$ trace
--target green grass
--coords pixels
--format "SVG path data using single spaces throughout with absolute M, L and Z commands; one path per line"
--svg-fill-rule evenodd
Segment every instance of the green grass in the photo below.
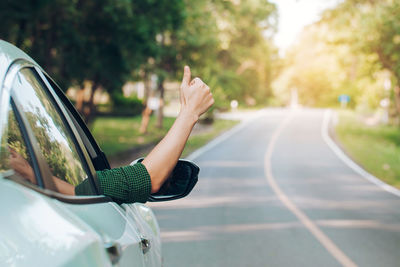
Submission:
M 92 132 L 98 143 L 107 156 L 111 157 L 118 153 L 129 149 L 133 147 L 157 142 L 165 135 L 167 131 L 172 125 L 174 121 L 174 118 L 164 118 L 164 128 L 162 129 L 155 127 L 156 121 L 156 117 L 152 115 L 148 127 L 148 133 L 144 135 L 140 134 L 139 130 L 141 122 L 141 116 L 137 116 L 135 117 L 101 117 L 95 120 L 92 126 Z
M 137 147 L 156 143 L 162 139 L 174 122 L 175 118 L 164 118 L 164 128 L 162 129 L 155 128 L 156 118 L 152 115 L 148 128 L 148 133 L 144 135 L 139 133 L 139 129 L 141 121 L 141 116 L 131 118 L 111 117 L 103 117 L 96 119 L 92 127 L 92 133 L 102 149 L 108 157 L 116 156 L 118 153 Z M 219 120 L 215 120 L 214 124 L 198 134 L 194 134 L 190 137 L 183 153 L 185 157 L 198 148 L 204 145 L 223 132 L 229 129 L 238 123 L 237 121 Z
M 400 188 L 400 128 L 395 126 L 378 125 L 374 126 L 369 126 L 363 123 L 362 117 L 351 111 L 341 111 L 339 114 L 339 122 L 335 128 L 336 135 L 339 141 L 347 152 L 354 160 L 360 164 L 369 172 L 389 184 Z

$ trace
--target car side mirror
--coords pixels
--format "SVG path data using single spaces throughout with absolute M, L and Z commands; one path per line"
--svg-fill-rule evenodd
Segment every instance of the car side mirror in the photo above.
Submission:
M 196 184 L 198 180 L 198 176 L 200 169 L 196 164 L 188 160 L 180 159 L 179 160 L 168 178 L 161 187 L 159 191 L 150 195 L 148 201 L 152 202 L 167 201 L 182 198 L 188 195 L 192 190 Z M 131 163 L 131 165 L 142 161 L 143 157 Z

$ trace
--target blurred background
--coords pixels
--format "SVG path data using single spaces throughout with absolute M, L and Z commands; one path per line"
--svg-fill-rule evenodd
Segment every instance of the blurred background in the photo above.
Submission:
M 400 109 L 400 0 L 296 0 L 198 0 L 194 1 L 184 0 L 101 0 L 95 1 L 73 0 L 3 0 L 0 4 L 0 37 L 24 50 L 39 63 L 67 94 L 90 126 L 96 137 L 114 165 L 125 164 L 120 160 L 128 155 L 143 154 L 163 136 L 179 110 L 179 83 L 184 65 L 189 65 L 194 76 L 201 77 L 211 88 L 216 101 L 215 107 L 202 118 L 202 123 L 196 129 L 186 151 L 186 155 L 238 122 L 220 119 L 231 118 L 241 119 L 246 116 L 246 111 L 267 107 L 327 107 L 340 109 L 336 119 L 338 140 L 362 163 L 365 152 L 359 149 L 372 141 L 383 144 L 383 151 L 390 147 L 396 154 L 400 145 L 399 121 Z M 396 180 L 398 156 L 381 160 L 371 172 Z M 224 112 L 245 112 L 240 116 L 218 116 Z
M 193 77 L 198 76 L 210 86 L 215 100 L 215 106 L 203 116 L 192 132 L 183 154 L 201 167 L 199 182 L 187 198 L 163 203 L 149 203 L 160 225 L 165 266 L 399 266 L 400 222 L 400 41 L 400 0 L 92 0 L 1 0 L 0 5 L 0 38 L 16 45 L 35 59 L 66 93 L 87 123 L 113 167 L 128 164 L 136 158 L 144 156 L 167 132 L 179 111 L 179 87 L 184 65 L 191 67 Z

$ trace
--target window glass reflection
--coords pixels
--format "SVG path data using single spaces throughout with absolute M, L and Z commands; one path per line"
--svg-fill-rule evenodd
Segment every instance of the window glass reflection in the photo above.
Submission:
M 75 186 L 82 182 L 87 176 L 82 166 L 72 139 L 57 110 L 46 94 L 44 85 L 35 72 L 31 69 L 25 68 L 18 73 L 13 83 L 13 93 L 17 98 L 38 142 L 42 152 L 54 176 Z
M 0 174 L 4 173 L 6 171 L 10 170 L 9 159 L 9 153 L 7 141 L 8 135 L 7 125 L 8 121 L 7 119 L 4 123 L 4 125 L 0 125 L 0 128 L 2 132 L 0 134 L 1 138 L 0 143 Z
M 26 180 L 34 184 L 38 184 L 33 170 L 31 166 L 33 167 L 31 157 L 29 154 L 18 123 L 15 117 L 13 110 L 9 106 L 7 125 L 5 137 L 2 141 L 1 146 L 0 168 L 0 172 L 12 170 L 20 176 Z

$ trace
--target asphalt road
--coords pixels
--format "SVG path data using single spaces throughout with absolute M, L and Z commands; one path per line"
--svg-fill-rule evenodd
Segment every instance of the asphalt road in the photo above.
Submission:
M 181 200 L 151 204 L 160 224 L 165 267 L 220 266 L 379 266 L 400 266 L 400 197 L 388 192 L 367 180 L 351 168 L 333 152 L 323 137 L 323 124 L 326 111 L 306 109 L 294 111 L 277 109 L 271 109 L 264 112 L 257 118 L 240 126 L 226 138 L 220 140 L 193 160 L 201 167 L 199 182 L 191 195 Z

